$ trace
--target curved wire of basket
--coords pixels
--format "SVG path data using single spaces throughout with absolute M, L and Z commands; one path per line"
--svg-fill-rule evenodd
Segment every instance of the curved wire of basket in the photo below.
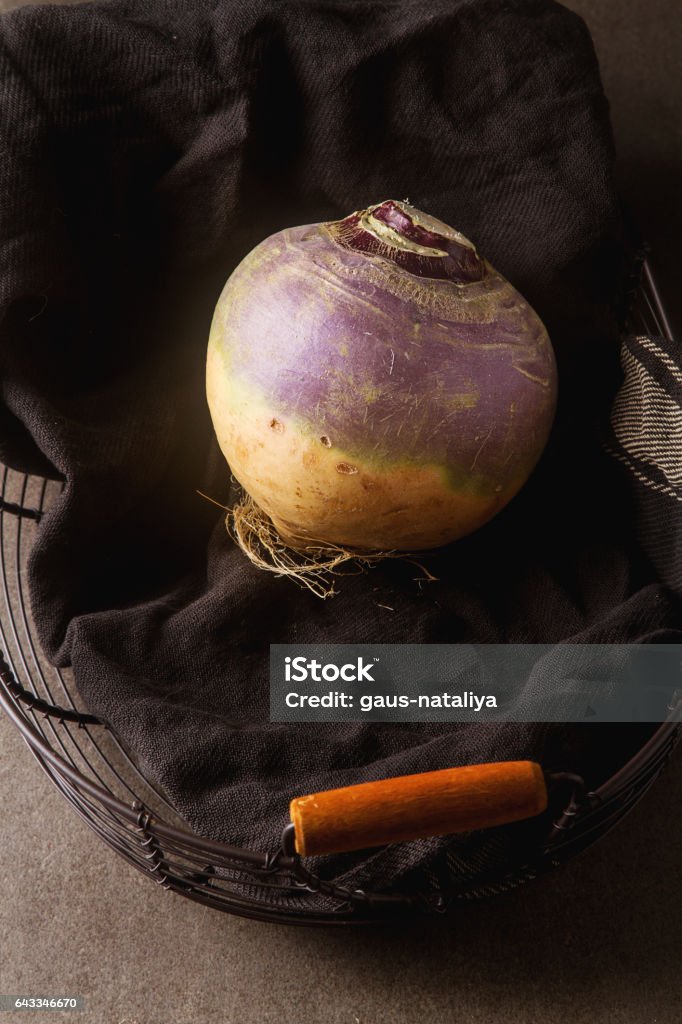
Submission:
M 231 846 L 191 832 L 164 795 L 140 771 L 131 753 L 108 727 L 80 705 L 71 675 L 47 663 L 40 650 L 26 592 L 25 561 L 37 523 L 62 484 L 3 469 L 0 490 L 0 597 L 5 613 L 0 620 L 0 704 L 20 731 L 39 764 L 79 815 L 113 850 L 164 888 L 211 907 L 256 919 L 308 924 L 353 923 L 384 917 L 389 910 L 445 911 L 453 899 L 474 898 L 507 890 L 557 865 L 607 831 L 623 817 L 656 779 L 681 732 L 682 693 L 672 703 L 669 717 L 626 765 L 594 792 L 582 793 L 577 777 L 565 777 L 570 791 L 564 811 L 551 824 L 547 837 L 530 862 L 507 865 L 507 871 L 461 881 L 454 891 L 417 894 L 353 891 L 312 874 L 293 848 L 291 831 L 286 830 L 276 855 Z M 671 337 L 670 328 L 647 261 L 641 258 L 631 327 L 639 331 Z

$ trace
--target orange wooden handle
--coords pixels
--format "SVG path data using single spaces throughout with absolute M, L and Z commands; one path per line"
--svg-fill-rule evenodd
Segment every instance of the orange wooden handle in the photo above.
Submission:
M 473 765 L 393 778 L 336 789 L 296 798 L 290 803 L 290 814 L 295 830 L 297 852 L 304 856 L 342 852 L 432 836 L 492 827 L 535 816 L 547 808 L 547 792 L 544 775 L 540 765 L 529 760 Z

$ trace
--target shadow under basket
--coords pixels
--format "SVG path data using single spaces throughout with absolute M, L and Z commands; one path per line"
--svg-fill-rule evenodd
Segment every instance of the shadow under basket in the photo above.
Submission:
M 457 901 L 506 891 L 561 863 L 608 831 L 630 810 L 659 775 L 682 730 L 682 693 L 673 698 L 668 719 L 659 725 L 630 760 L 593 791 L 587 791 L 581 778 L 570 771 L 542 778 L 550 793 L 549 810 L 542 816 L 543 828 L 531 857 L 520 863 L 502 863 L 485 877 L 459 878 L 456 890 L 439 893 L 437 883 L 423 893 L 353 891 L 320 878 L 307 867 L 302 838 L 291 824 L 285 830 L 277 854 L 238 848 L 190 832 L 165 797 L 144 776 L 130 753 L 106 725 L 82 708 L 71 675 L 48 664 L 42 655 L 31 616 L 23 570 L 37 524 L 61 484 L 3 469 L 0 497 L 0 542 L 4 612 L 0 622 L 0 704 L 19 730 L 42 768 L 81 817 L 111 848 L 164 888 L 216 909 L 262 920 L 311 924 L 343 924 L 381 920 L 397 912 L 444 912 Z M 641 258 L 627 331 L 671 338 L 670 328 L 648 262 Z M 460 786 L 467 790 L 466 768 Z M 383 802 L 387 790 L 377 794 Z

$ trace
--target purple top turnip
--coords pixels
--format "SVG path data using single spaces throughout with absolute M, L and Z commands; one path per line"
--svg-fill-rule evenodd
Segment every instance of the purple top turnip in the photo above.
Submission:
M 301 549 L 313 543 L 348 547 L 361 551 L 414 550 L 441 546 L 477 529 L 503 507 L 527 480 L 547 441 L 556 403 L 556 365 L 545 327 L 531 307 L 459 232 L 402 202 L 386 201 L 338 221 L 287 229 L 265 239 L 234 269 L 217 304 L 208 347 L 207 397 L 219 443 L 235 477 L 273 523 L 285 544 Z

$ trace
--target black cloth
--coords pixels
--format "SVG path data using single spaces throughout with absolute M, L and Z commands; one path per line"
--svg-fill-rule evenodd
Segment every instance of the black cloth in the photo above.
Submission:
M 628 263 L 612 178 L 613 154 L 607 107 L 591 42 L 581 18 L 546 0 L 301 0 L 112 2 L 69 8 L 28 8 L 0 20 L 2 160 L 0 171 L 2 458 L 14 467 L 64 478 L 64 491 L 41 523 L 28 568 L 34 615 L 45 652 L 59 666 L 71 666 L 86 706 L 109 723 L 190 824 L 203 834 L 260 850 L 276 848 L 291 796 L 347 783 L 482 760 L 533 755 L 550 767 L 583 771 L 593 783 L 621 764 L 641 740 L 642 729 L 563 726 L 351 725 L 287 726 L 268 722 L 268 644 L 278 642 L 599 642 L 678 639 L 679 595 L 662 582 L 631 527 L 635 510 L 624 464 L 603 453 L 597 439 L 620 377 L 615 307 Z M 327 602 L 253 567 L 227 537 L 220 512 L 195 492 L 226 501 L 229 476 L 213 437 L 204 394 L 204 362 L 210 319 L 222 285 L 239 260 L 263 237 L 286 226 L 336 218 L 388 197 L 408 200 L 463 231 L 535 306 L 548 327 L 559 358 L 561 401 L 554 439 L 532 481 L 501 516 L 479 533 L 425 559 L 439 582 L 418 584 L 413 564 L 391 562 L 341 581 L 338 596 Z M 327 875 L 378 886 L 406 878 L 448 846 L 456 871 L 501 856 L 483 835 L 340 857 L 321 866 Z M 530 825 L 512 833 L 524 844 L 537 834 Z

